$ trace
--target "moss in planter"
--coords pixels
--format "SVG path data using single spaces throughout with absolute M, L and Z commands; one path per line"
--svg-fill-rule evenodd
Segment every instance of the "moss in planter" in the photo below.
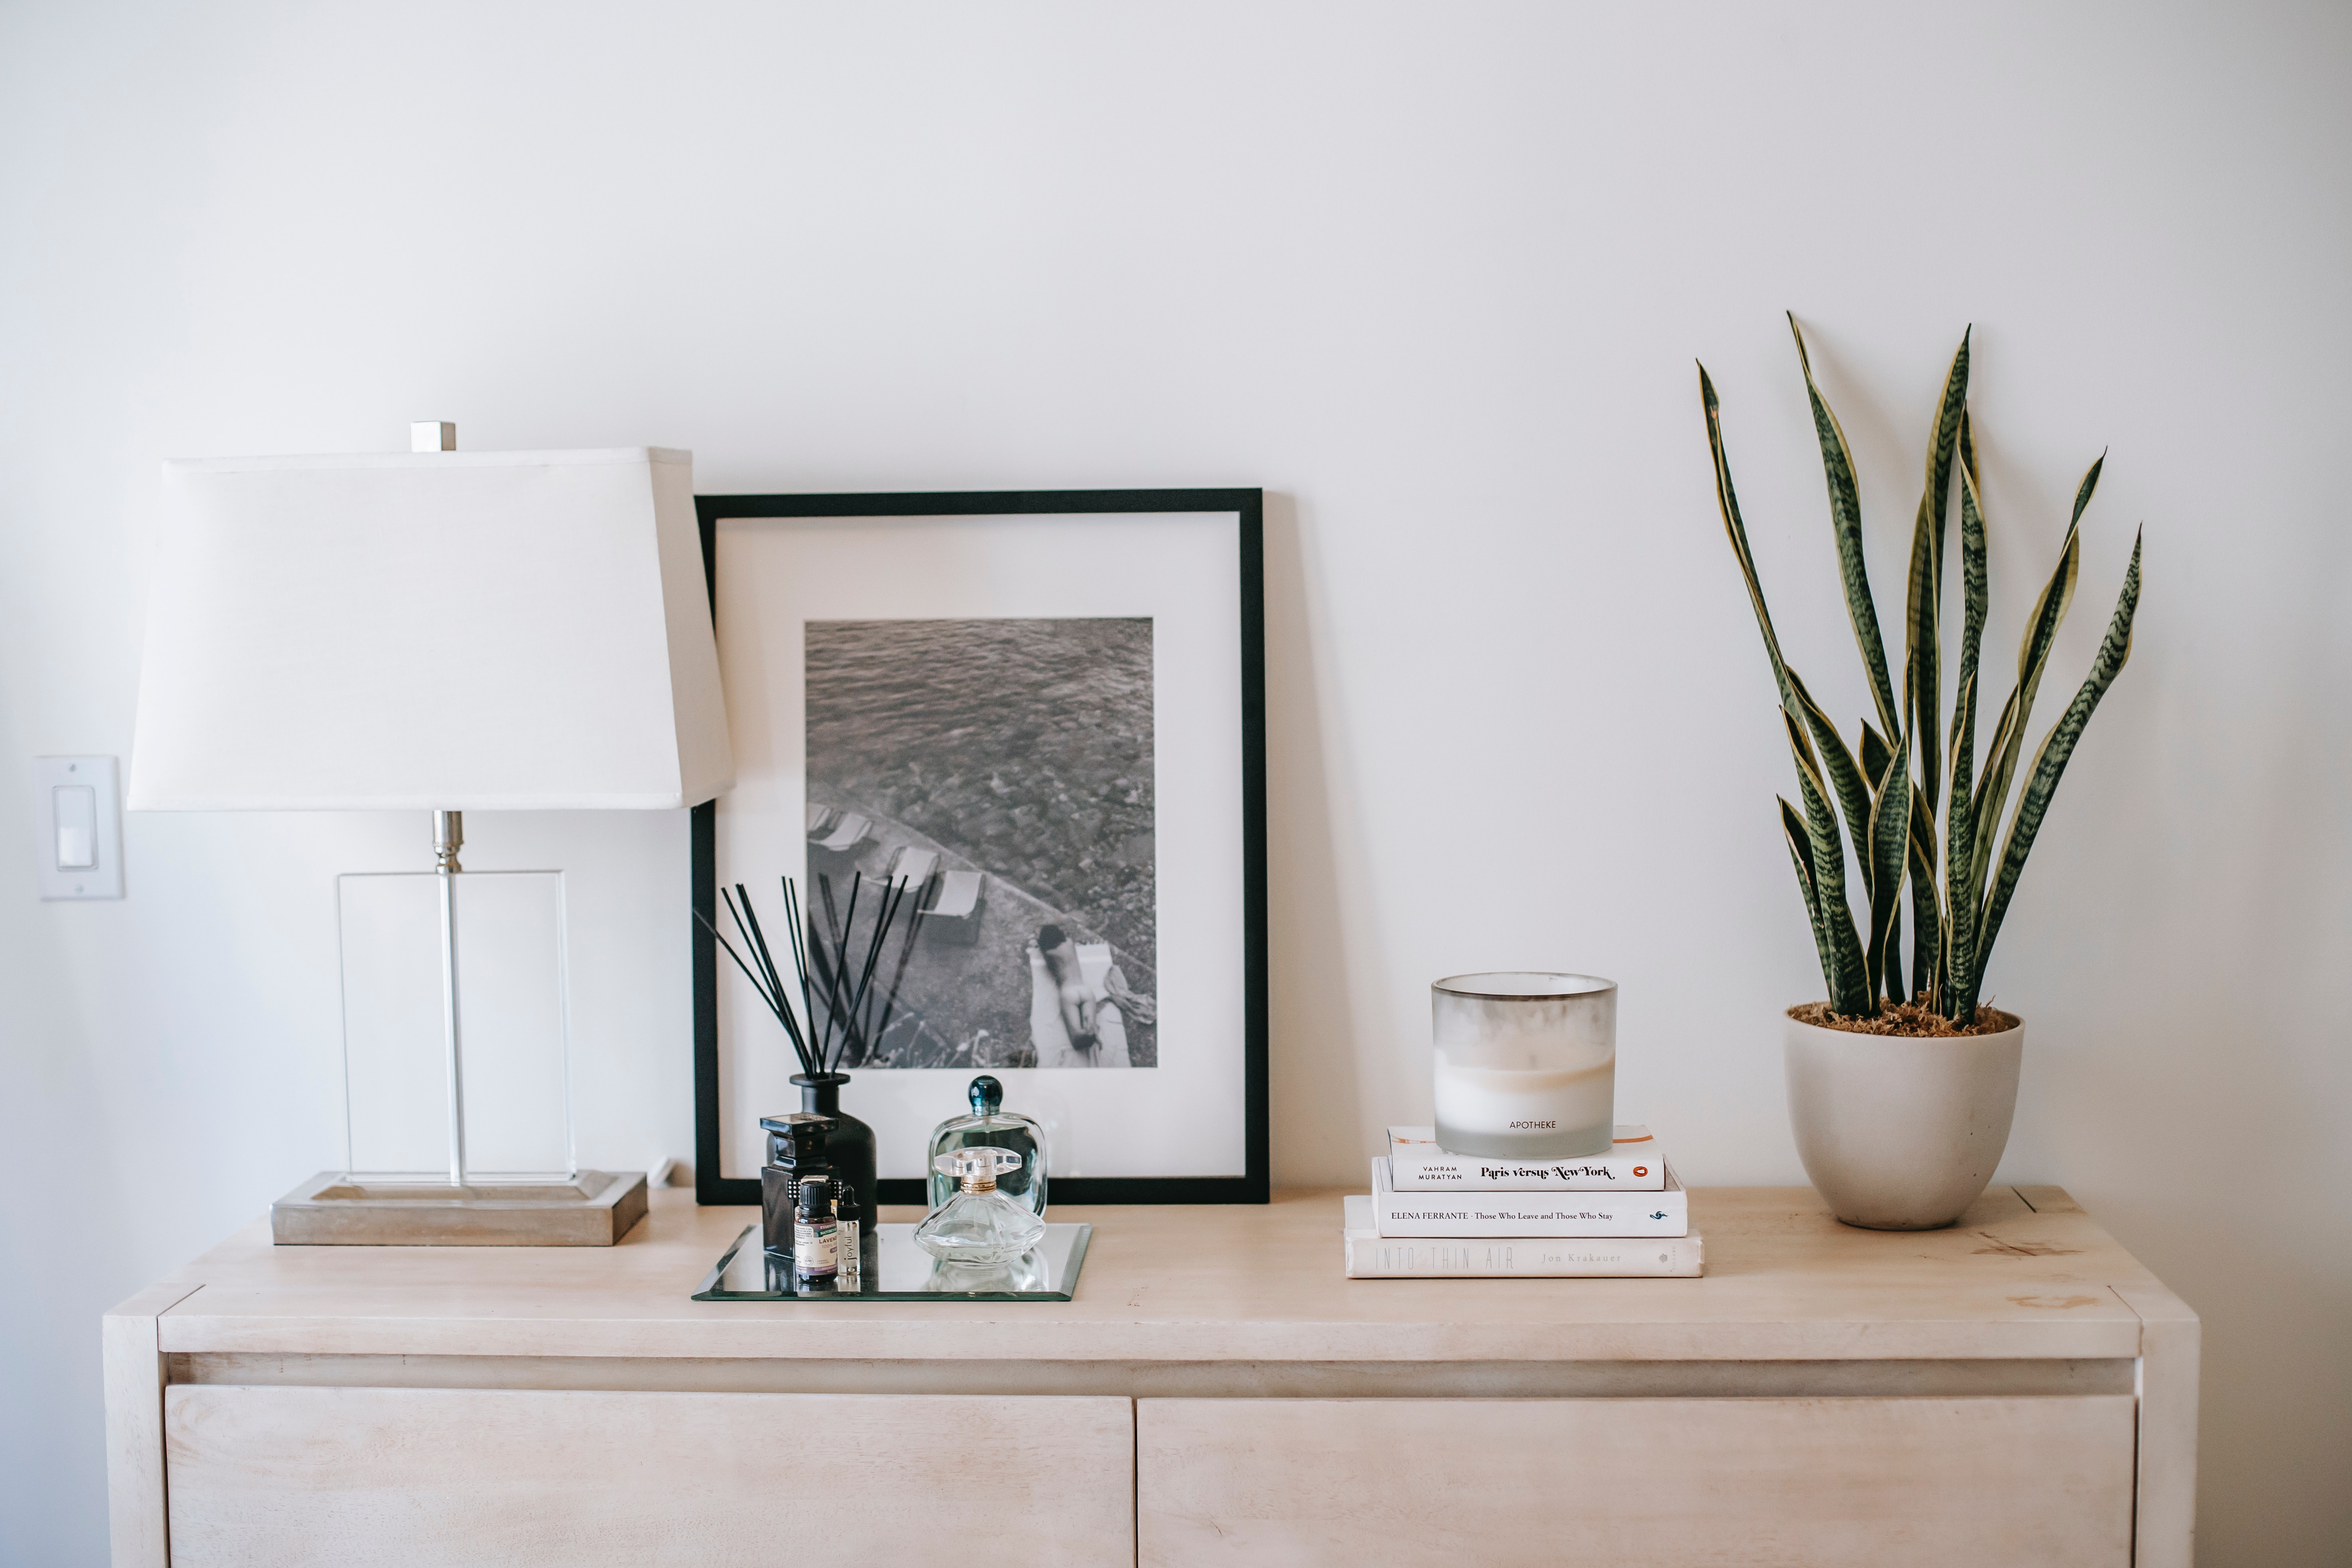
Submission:
M 1843 1016 L 1832 1013 L 1828 1003 L 1807 1004 L 1787 1010 L 1790 1018 L 1821 1027 L 1864 1034 L 1920 1037 L 1948 1037 L 1998 1033 L 2018 1026 L 2019 1018 L 1987 1005 L 1979 1005 L 1970 1024 L 1963 1026 L 1930 1009 L 1920 1001 L 1886 1004 L 1876 1016 Z

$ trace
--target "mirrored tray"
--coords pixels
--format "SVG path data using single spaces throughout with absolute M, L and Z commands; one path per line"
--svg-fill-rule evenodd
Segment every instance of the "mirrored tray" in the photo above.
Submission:
M 759 1226 L 749 1226 L 735 1238 L 691 1299 L 699 1301 L 1070 1301 L 1091 1235 L 1091 1224 L 1048 1223 L 1040 1244 L 1011 1263 L 985 1268 L 946 1264 L 932 1258 L 914 1242 L 912 1224 L 884 1224 L 874 1226 L 866 1245 L 864 1270 L 858 1280 L 795 1290 L 788 1264 L 771 1258 L 761 1247 Z

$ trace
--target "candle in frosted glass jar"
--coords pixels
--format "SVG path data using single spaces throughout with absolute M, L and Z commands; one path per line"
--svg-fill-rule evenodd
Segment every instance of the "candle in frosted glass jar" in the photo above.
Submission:
M 1454 1152 L 1534 1160 L 1604 1153 L 1612 1147 L 1615 984 L 1597 977 L 1547 973 L 1503 972 L 1450 977 L 1433 984 L 1435 1136 L 1440 1146 Z

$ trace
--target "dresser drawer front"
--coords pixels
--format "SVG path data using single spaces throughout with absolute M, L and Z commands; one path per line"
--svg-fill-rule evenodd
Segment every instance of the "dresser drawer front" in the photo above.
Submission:
M 1133 1563 L 1132 1404 L 1124 1398 L 639 1393 L 178 1385 L 165 1391 L 170 1555 L 174 1568 L 359 1565 L 488 1568 L 677 1565 L 681 1568 L 902 1562 L 942 1554 L 956 1535 L 1018 1543 L 1022 1560 L 1042 1565 Z
M 1591 1560 L 1620 1568 L 1724 1563 L 1983 1568 L 2006 1563 L 2126 1568 L 2131 1551 L 2135 1408 L 2128 1395 L 2029 1397 L 1454 1400 L 1138 1400 L 1136 1419 L 1139 1561 L 1150 1568 L 1232 1563 L 1532 1565 Z

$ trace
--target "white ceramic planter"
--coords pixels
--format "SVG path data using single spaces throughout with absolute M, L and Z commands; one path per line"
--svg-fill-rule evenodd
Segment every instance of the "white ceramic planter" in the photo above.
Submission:
M 1843 1224 L 1876 1229 L 1917 1230 L 1949 1226 L 1979 1196 L 1994 1174 L 2011 1129 L 2021 1062 L 2022 1023 L 1998 1034 L 1937 1038 L 1903 1037 L 1830 1029 L 1785 1018 L 1784 1056 L 1790 1111 L 1799 1152 L 1809 1177 Z

